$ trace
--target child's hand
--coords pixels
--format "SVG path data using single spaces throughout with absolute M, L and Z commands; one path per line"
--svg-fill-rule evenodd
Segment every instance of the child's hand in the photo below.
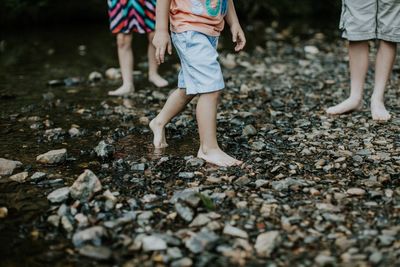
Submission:
M 172 46 L 170 36 L 168 32 L 169 31 L 156 31 L 152 43 L 156 49 L 156 51 L 155 55 L 157 64 L 159 64 L 164 63 L 165 55 L 166 50 L 167 50 L 169 55 L 173 54 L 172 53 Z
M 237 52 L 241 51 L 245 46 L 246 44 L 246 40 L 245 35 L 240 25 L 239 24 L 235 24 L 231 26 L 232 40 L 235 44 L 236 42 L 235 51 Z

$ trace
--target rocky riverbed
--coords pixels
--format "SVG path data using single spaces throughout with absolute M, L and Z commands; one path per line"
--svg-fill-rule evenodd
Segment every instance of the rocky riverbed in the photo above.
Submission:
M 148 123 L 161 108 L 171 88 L 158 90 L 144 83 L 130 99 L 114 99 L 106 97 L 106 90 L 113 89 L 119 81 L 110 80 L 117 72 L 104 69 L 92 74 L 86 79 L 51 81 L 39 100 L 11 112 L 3 108 L 0 119 L 2 148 L 0 163 L 0 229 L 5 266 L 26 266 L 13 252 L 29 250 L 30 266 L 189 266 L 398 266 L 400 262 L 400 141 L 399 96 L 400 60 L 396 61 L 393 77 L 387 91 L 387 103 L 394 117 L 389 123 L 372 122 L 367 106 L 373 79 L 373 71 L 369 72 L 364 108 L 361 112 L 337 117 L 328 117 L 323 109 L 347 97 L 348 90 L 348 59 L 344 41 L 310 31 L 305 39 L 294 37 L 289 30 L 278 31 L 273 27 L 267 27 L 263 33 L 266 41 L 237 55 L 223 51 L 221 56 L 227 87 L 223 94 L 218 115 L 218 138 L 224 149 L 245 162 L 242 167 L 218 168 L 195 158 L 198 142 L 194 109 L 196 100 L 166 128 L 170 146 L 164 151 L 153 151 Z M 11 107 L 13 99 L 12 91 L 2 91 L 0 102 Z M 173 65 L 167 71 L 168 80 L 175 82 L 177 65 Z M 12 142 L 13 138 L 26 141 L 20 143 Z

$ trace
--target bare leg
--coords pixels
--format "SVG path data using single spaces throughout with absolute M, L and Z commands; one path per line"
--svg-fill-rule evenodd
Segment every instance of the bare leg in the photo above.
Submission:
M 154 135 L 153 143 L 156 148 L 164 148 L 168 146 L 165 136 L 165 127 L 171 120 L 173 118 L 181 112 L 192 99 L 193 99 L 194 95 L 186 95 L 185 90 L 180 89 L 176 89 L 169 97 L 163 108 L 159 114 L 151 121 L 149 125 Z
M 371 98 L 371 107 L 372 119 L 380 121 L 385 121 L 390 120 L 391 116 L 385 107 L 384 102 L 384 94 L 387 82 L 390 76 L 393 66 L 396 55 L 397 45 L 396 43 L 387 42 L 382 40 L 380 43 L 376 61 L 375 76 L 375 85 L 372 97 Z
M 200 147 L 198 153 L 198 157 L 203 159 L 210 163 L 220 166 L 228 166 L 239 165 L 243 163 L 235 159 L 228 155 L 220 149 L 217 141 L 216 132 L 216 126 L 217 109 L 219 98 L 220 92 L 214 92 L 213 93 L 203 94 L 201 95 L 197 104 L 196 114 L 198 123 L 200 139 Z
M 369 58 L 369 46 L 367 41 L 356 42 L 350 41 L 349 44 L 350 69 L 351 77 L 351 90 L 350 97 L 341 103 L 328 109 L 327 108 L 327 113 L 333 115 L 338 115 L 354 111 L 360 109 L 362 106 L 362 98 L 364 87 L 366 75 L 368 70 Z
M 152 33 L 148 33 L 148 53 L 149 71 L 148 75 L 149 79 L 149 81 L 155 85 L 155 86 L 160 88 L 168 86 L 168 81 L 161 77 L 158 72 L 158 64 L 156 63 L 155 54 L 156 51 L 154 46 L 152 45 L 152 41 L 154 37 L 154 32 L 150 32 Z
M 132 49 L 131 45 L 132 39 L 132 34 L 123 34 L 121 33 L 117 35 L 117 40 L 118 52 L 119 62 L 121 70 L 123 82 L 122 86 L 116 90 L 107 92 L 110 96 L 121 96 L 128 95 L 134 92 L 133 75 L 132 76 L 133 66 L 133 62 L 134 62 Z

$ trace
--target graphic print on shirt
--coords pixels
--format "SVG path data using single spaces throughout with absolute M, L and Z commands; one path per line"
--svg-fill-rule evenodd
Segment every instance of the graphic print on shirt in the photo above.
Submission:
M 208 15 L 212 17 L 215 17 L 219 15 L 226 15 L 227 11 L 228 3 L 227 5 L 227 0 L 205 0 L 205 7 Z M 204 8 L 203 3 L 199 0 L 190 0 L 192 5 L 192 12 L 196 15 L 202 15 L 204 12 Z
M 204 11 L 204 8 L 201 2 L 199 1 L 201 0 L 191 0 L 192 6 L 192 10 L 193 14 L 198 15 L 202 15 Z

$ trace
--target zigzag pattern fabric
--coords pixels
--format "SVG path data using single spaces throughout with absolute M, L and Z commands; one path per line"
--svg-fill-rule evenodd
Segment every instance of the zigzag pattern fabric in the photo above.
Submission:
M 133 32 L 144 33 L 148 33 L 154 31 L 155 27 L 155 12 L 156 0 L 108 0 L 108 11 L 110 22 L 110 29 L 113 34 L 121 33 L 128 34 Z

